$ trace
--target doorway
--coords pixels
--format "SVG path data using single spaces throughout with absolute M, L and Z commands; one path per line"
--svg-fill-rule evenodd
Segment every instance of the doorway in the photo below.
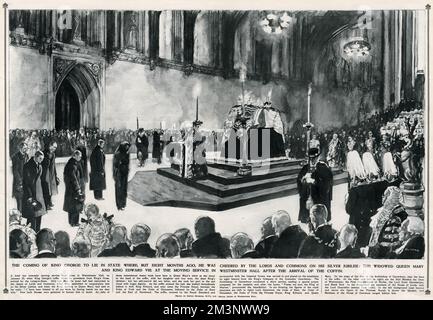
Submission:
M 69 81 L 64 80 L 61 85 L 57 92 L 55 104 L 55 127 L 56 131 L 69 129 L 70 130 L 75 130 L 79 129 L 80 125 L 80 105 L 78 96 L 75 90 L 72 86 Z

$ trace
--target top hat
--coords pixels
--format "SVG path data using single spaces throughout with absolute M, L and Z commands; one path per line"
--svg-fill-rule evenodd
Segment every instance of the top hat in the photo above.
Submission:
M 308 151 L 308 157 L 311 158 L 315 158 L 319 156 L 320 154 L 319 148 L 310 148 Z

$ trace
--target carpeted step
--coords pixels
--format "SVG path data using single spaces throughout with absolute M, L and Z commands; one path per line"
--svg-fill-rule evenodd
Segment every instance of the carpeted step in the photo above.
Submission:
M 295 167 L 300 168 L 303 160 L 291 160 L 287 159 L 281 160 L 275 160 L 260 162 L 255 162 L 249 165 L 253 168 L 260 168 L 266 166 L 271 168 L 286 167 L 291 167 L 291 166 Z M 208 167 L 222 169 L 231 171 L 236 172 L 240 164 L 239 162 L 219 160 L 213 160 L 215 161 L 209 160 L 211 161 L 207 161 Z

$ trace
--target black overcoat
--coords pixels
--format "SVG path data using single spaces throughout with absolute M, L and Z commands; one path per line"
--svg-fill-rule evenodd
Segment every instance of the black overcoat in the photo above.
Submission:
M 46 209 L 44 200 L 41 180 L 42 174 L 42 166 L 37 164 L 32 157 L 24 166 L 23 169 L 23 216 L 28 219 L 39 217 L 46 214 Z M 35 211 L 32 207 L 27 200 L 30 198 L 37 201 L 42 205 L 40 210 Z
M 106 188 L 105 160 L 105 155 L 102 148 L 98 144 L 93 150 L 90 159 L 90 165 L 91 169 L 90 176 L 90 190 L 105 190 Z
M 16 198 L 22 198 L 23 196 L 23 170 L 24 166 L 28 159 L 27 154 L 23 154 L 20 152 L 16 152 L 12 157 L 12 162 L 13 182 L 12 195 Z
M 80 203 L 77 199 L 81 193 L 83 196 L 85 192 L 85 183 L 83 174 L 83 170 L 80 162 L 77 162 L 74 158 L 70 158 L 67 163 L 64 170 L 65 195 L 64 200 L 63 210 L 66 212 L 73 212 L 80 211 Z
M 310 185 L 303 183 L 302 179 L 309 170 L 309 164 L 305 165 L 298 174 L 297 183 L 300 200 L 299 218 L 298 219 L 304 223 L 308 222 L 309 218 L 309 210 L 305 207 L 311 191 L 311 196 L 314 204 L 322 204 L 326 206 L 328 210 L 328 221 L 331 220 L 331 206 L 333 182 L 333 174 L 331 169 L 324 163 L 319 161 L 311 174 L 311 178 L 315 179 L 315 183 Z

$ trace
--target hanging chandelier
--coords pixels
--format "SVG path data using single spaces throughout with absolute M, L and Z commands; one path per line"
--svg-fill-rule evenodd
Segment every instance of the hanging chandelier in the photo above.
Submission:
M 279 34 L 283 33 L 284 30 L 288 28 L 292 19 L 286 12 L 282 13 L 284 14 L 271 12 L 269 13 L 265 13 L 265 16 L 261 19 L 259 23 L 263 30 L 265 32 L 269 34 Z
M 345 54 L 350 57 L 364 57 L 369 55 L 370 53 L 371 47 L 370 43 L 363 38 L 364 37 L 358 37 L 360 38 L 356 38 L 349 42 L 344 45 L 343 49 Z

